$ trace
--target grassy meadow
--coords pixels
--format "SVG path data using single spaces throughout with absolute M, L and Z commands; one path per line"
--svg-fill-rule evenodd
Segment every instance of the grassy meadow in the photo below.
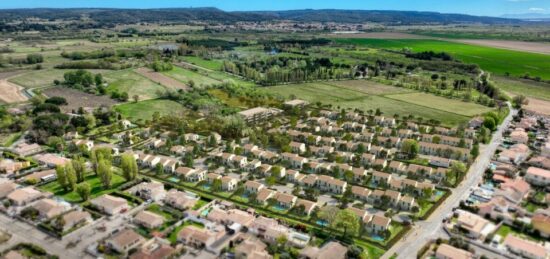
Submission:
M 104 75 L 104 78 L 109 84 L 107 88 L 107 92 L 119 91 L 120 93 L 127 92 L 131 99 L 134 95 L 138 95 L 140 100 L 144 100 L 158 98 L 160 93 L 166 91 L 165 87 L 150 80 L 137 73 L 130 69 L 126 69 L 128 70 L 123 70 L 111 72 Z
M 186 110 L 182 105 L 174 101 L 168 100 L 156 99 L 152 99 L 154 100 L 149 100 L 137 102 L 130 102 L 115 106 L 115 110 L 121 113 L 124 117 L 134 121 L 141 120 L 150 120 L 155 112 L 159 112 L 161 116 L 172 115 L 183 115 Z
M 538 76 L 545 80 L 550 78 L 550 59 L 548 55 L 516 51 L 459 43 L 437 40 L 411 39 L 336 39 L 338 43 L 352 44 L 374 48 L 378 48 L 396 50 L 400 50 L 404 48 L 409 48 L 415 52 L 427 51 L 444 52 L 450 53 L 454 57 L 466 63 L 477 63 L 482 69 L 501 75 L 508 73 L 514 76 L 521 76 L 527 73 L 534 77 Z
M 393 95 L 380 95 L 368 94 L 360 90 L 354 90 L 334 85 L 334 81 L 329 84 L 325 83 L 313 83 L 267 87 L 265 91 L 285 97 L 292 95 L 313 103 L 320 102 L 331 105 L 335 108 L 357 108 L 365 111 L 379 108 L 384 114 L 389 115 L 399 114 L 401 116 L 410 115 L 423 117 L 425 119 L 432 119 L 441 121 L 442 125 L 453 126 L 467 122 L 471 116 L 465 114 L 471 114 L 471 112 L 463 112 L 464 114 L 460 114 L 455 111 L 451 112 L 445 107 L 448 103 L 452 103 L 455 109 L 466 110 L 470 109 L 472 104 L 440 97 L 428 95 L 430 97 L 427 102 L 431 102 L 432 97 L 439 101 L 437 98 L 442 98 L 446 102 L 440 102 L 436 105 L 427 106 L 421 103 L 413 103 L 391 98 Z M 475 105 L 476 110 L 484 106 Z M 459 105 L 464 103 L 464 107 Z

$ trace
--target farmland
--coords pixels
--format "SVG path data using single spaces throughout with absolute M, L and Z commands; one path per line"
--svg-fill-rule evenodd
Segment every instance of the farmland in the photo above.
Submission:
M 175 66 L 172 70 L 163 72 L 161 73 L 167 76 L 175 79 L 186 84 L 187 84 L 191 81 L 192 81 L 198 86 L 206 86 L 214 84 L 220 83 L 220 81 L 207 77 L 195 72 L 179 67 Z
M 60 107 L 63 111 L 67 112 L 71 112 L 76 111 L 81 107 L 86 107 L 95 108 L 103 106 L 109 107 L 117 103 L 117 101 L 112 99 L 107 95 L 101 96 L 85 93 L 81 91 L 74 89 L 63 87 L 52 87 L 54 88 L 49 88 L 43 91 L 43 95 L 44 94 L 49 97 L 57 96 L 62 97 L 66 99 L 69 105 L 64 105 Z
M 136 72 L 152 81 L 160 84 L 170 89 L 176 90 L 181 89 L 185 90 L 188 89 L 188 86 L 179 81 L 158 72 L 155 72 L 147 68 L 142 67 L 135 70 Z
M 150 120 L 155 112 L 157 112 L 162 116 L 168 115 L 181 116 L 185 113 L 186 109 L 180 104 L 176 102 L 168 100 L 149 100 L 145 101 L 142 101 L 135 103 L 134 102 L 118 105 L 114 108 L 119 112 L 125 117 L 129 119 L 134 121 L 143 120 Z
M 509 93 L 514 94 L 522 94 L 528 97 L 533 97 L 545 100 L 550 100 L 550 84 L 546 84 L 541 82 L 536 82 L 524 80 L 516 80 L 504 77 L 494 77 L 493 79 L 501 89 Z
M 307 83 L 309 84 L 286 85 L 276 86 L 265 88 L 268 92 L 286 97 L 292 95 L 309 101 L 314 103 L 319 102 L 332 105 L 335 108 L 357 108 L 365 111 L 370 110 L 380 109 L 386 114 L 391 115 L 398 114 L 401 116 L 410 115 L 422 117 L 426 119 L 440 120 L 443 125 L 453 126 L 467 121 L 470 117 L 465 115 L 447 111 L 440 107 L 435 108 L 390 98 L 386 96 L 370 95 L 363 92 L 340 87 L 323 83 Z M 448 102 L 461 102 L 447 99 L 443 99 Z M 463 107 L 457 106 L 461 109 Z
M 446 98 L 423 93 L 406 93 L 408 94 L 403 94 L 387 95 L 386 97 L 396 100 L 423 106 L 444 111 L 461 115 L 468 116 L 472 116 L 482 114 L 491 111 L 492 109 L 488 107 L 473 103 L 469 102 L 465 102 L 458 100 L 454 100 Z
M 130 69 L 130 70 L 117 71 L 105 74 L 104 77 L 107 81 L 109 85 L 107 89 L 108 92 L 116 91 L 121 92 L 127 92 L 130 97 L 135 95 L 139 96 L 139 100 L 153 99 L 159 97 L 159 92 L 163 92 L 167 89 L 163 86 L 148 79 Z
M 528 74 L 533 77 L 539 77 L 543 79 L 550 79 L 550 59 L 547 55 L 509 50 L 446 41 L 417 39 L 336 39 L 338 43 L 351 44 L 375 48 L 397 50 L 408 48 L 415 52 L 429 51 L 442 52 L 447 52 L 463 62 L 477 64 L 483 69 L 501 75 L 508 73 L 514 76 L 522 76 Z

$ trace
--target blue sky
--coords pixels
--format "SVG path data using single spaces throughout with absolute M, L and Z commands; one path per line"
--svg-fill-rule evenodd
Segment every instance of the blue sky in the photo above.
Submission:
M 329 0 L 157 0 L 153 1 L 147 0 L 0 0 L 0 8 L 4 9 L 8 8 L 63 7 L 101 7 L 124 8 L 157 8 L 180 7 L 216 7 L 227 11 L 244 10 L 279 10 L 302 9 L 323 9 L 327 8 L 344 9 L 387 10 L 406 10 L 433 11 L 449 13 L 461 13 L 477 15 L 499 16 L 503 14 L 532 13 L 550 13 L 550 0 L 383 0 L 345 0 L 341 1 Z

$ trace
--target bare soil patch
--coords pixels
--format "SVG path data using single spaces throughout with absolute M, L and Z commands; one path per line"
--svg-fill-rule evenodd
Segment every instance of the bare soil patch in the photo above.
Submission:
M 537 113 L 550 116 L 550 101 L 547 101 L 539 99 L 533 98 L 527 98 L 529 101 L 528 105 L 524 106 L 524 109 Z
M 0 99 L 2 102 L 10 104 L 13 103 L 23 102 L 28 100 L 27 96 L 22 93 L 23 87 L 20 86 L 10 82 L 5 79 L 0 79 Z
M 62 97 L 66 99 L 69 105 L 64 105 L 60 107 L 63 112 L 70 112 L 77 111 L 80 107 L 87 108 L 97 108 L 103 106 L 109 107 L 114 105 L 118 103 L 118 101 L 112 99 L 106 95 L 101 96 L 90 94 L 74 89 L 62 87 L 53 87 L 55 88 L 50 88 L 43 91 L 43 94 L 49 97 L 57 96 Z
M 189 90 L 189 87 L 181 82 L 169 77 L 157 72 L 154 72 L 153 70 L 143 67 L 134 70 L 138 73 L 146 77 L 154 82 L 158 83 L 172 89 L 176 89 Z
M 325 36 L 329 37 L 338 38 L 352 38 L 375 39 L 429 39 L 432 37 L 398 32 L 373 32 L 371 33 L 340 33 L 326 34 Z
M 550 55 L 550 44 L 534 42 L 513 41 L 499 40 L 469 40 L 463 39 L 465 40 L 456 40 L 459 42 L 469 44 L 485 46 L 491 47 L 498 48 L 513 50 Z

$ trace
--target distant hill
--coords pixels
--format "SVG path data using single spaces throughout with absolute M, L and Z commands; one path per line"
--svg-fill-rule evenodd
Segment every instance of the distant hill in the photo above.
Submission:
M 501 18 L 513 19 L 517 19 L 529 21 L 537 20 L 544 21 L 550 21 L 550 14 L 532 13 L 525 13 L 523 14 L 506 14 L 500 17 L 503 17 Z
M 434 23 L 438 24 L 459 23 L 509 24 L 515 24 L 523 22 L 516 19 L 474 16 L 459 14 L 446 14 L 434 12 L 399 11 L 355 10 L 313 10 L 267 11 L 245 11 L 227 12 L 214 8 L 129 9 L 80 8 L 72 9 L 59 9 L 40 8 L 36 9 L 10 9 L 0 10 L 0 21 L 5 22 L 33 17 L 50 20 L 61 19 L 73 19 L 90 18 L 96 22 L 103 23 L 166 22 L 211 21 L 231 23 L 241 21 L 264 21 L 287 20 L 297 21 L 351 23 L 374 22 L 393 24 L 419 24 Z

